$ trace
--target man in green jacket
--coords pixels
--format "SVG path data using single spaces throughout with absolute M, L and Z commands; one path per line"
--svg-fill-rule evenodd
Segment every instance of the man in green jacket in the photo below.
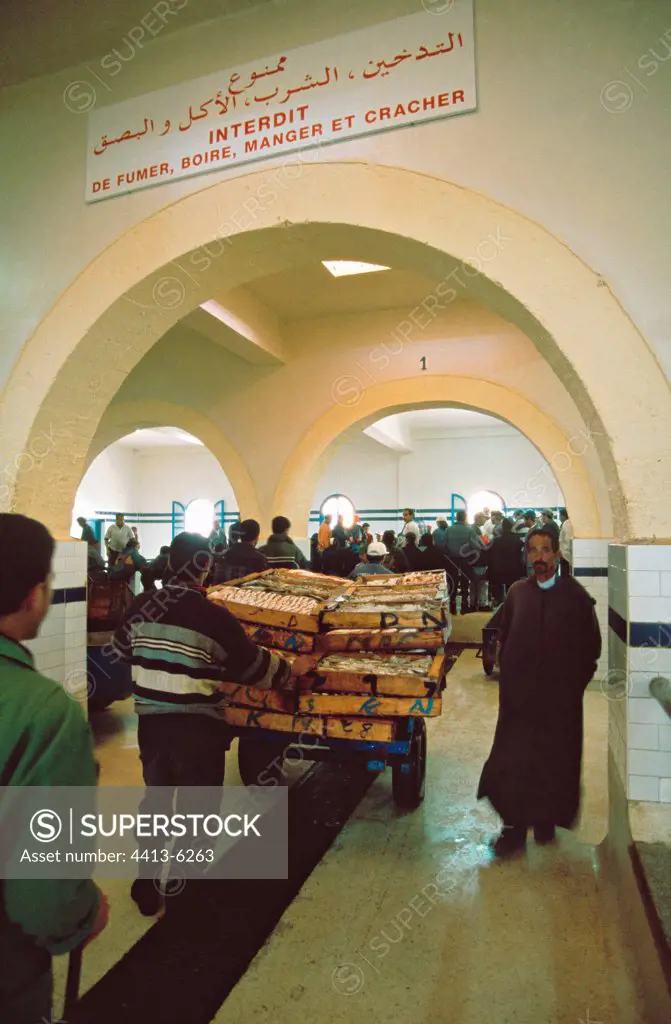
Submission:
M 35 638 L 51 602 L 51 562 L 55 542 L 41 523 L 16 514 L 0 514 L 0 786 L 96 786 L 96 773 L 91 735 L 80 706 L 57 684 L 34 670 L 32 653 L 21 642 Z M 108 903 L 92 880 L 44 879 L 32 880 L 0 879 L 0 1021 L 4 1024 L 37 1024 L 42 1019 L 51 1020 L 52 987 L 51 956 L 67 953 L 100 932 L 107 922 Z M 0 829 L 5 818 L 0 798 Z
M 267 544 L 259 548 L 260 552 L 268 558 L 279 558 L 296 561 L 300 569 L 307 569 L 309 564 L 303 553 L 293 541 L 289 535 L 291 524 L 285 516 L 276 516 L 272 521 L 272 532 L 268 539 Z

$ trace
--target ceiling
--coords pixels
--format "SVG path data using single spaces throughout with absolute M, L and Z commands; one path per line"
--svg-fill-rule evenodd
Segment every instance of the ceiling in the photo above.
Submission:
M 516 431 L 506 423 L 495 417 L 471 410 L 462 408 L 445 408 L 438 408 L 410 410 L 391 417 L 386 417 L 373 425 L 378 428 L 384 430 L 385 422 L 391 419 L 403 426 L 410 436 L 416 435 L 417 431 L 435 430 L 494 429 L 507 433 Z
M 283 320 L 296 320 L 346 314 L 355 314 L 403 307 L 414 308 L 435 291 L 435 281 L 414 273 L 397 269 L 336 278 L 319 262 L 314 262 L 262 278 L 246 286 L 246 290 L 262 302 Z
M 19 84 L 32 78 L 44 76 L 102 57 L 123 44 L 130 30 L 153 11 L 151 0 L 64 0 L 1 0 L 0 63 L 0 83 L 4 86 Z M 160 36 L 174 33 L 199 23 L 244 12 L 274 0 L 187 0 L 181 7 L 176 2 L 174 16 L 165 19 Z
M 115 442 L 116 446 L 134 449 L 140 451 L 146 451 L 161 447 L 186 447 L 203 446 L 201 441 L 186 432 L 174 427 L 152 427 L 154 428 L 138 429 Z

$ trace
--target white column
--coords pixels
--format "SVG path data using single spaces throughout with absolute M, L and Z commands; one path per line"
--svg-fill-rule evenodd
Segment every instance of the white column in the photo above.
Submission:
M 656 675 L 671 678 L 671 545 L 642 545 L 612 545 L 610 549 L 610 672 L 624 673 L 624 699 L 612 701 L 610 748 L 629 800 L 671 803 L 671 720 L 650 692 L 650 682 Z
M 602 636 L 602 652 L 595 676 L 589 688 L 602 688 L 604 678 L 609 670 L 608 649 L 608 546 L 610 542 L 608 538 L 599 538 L 595 539 L 573 539 L 573 573 L 576 579 L 596 601 L 595 608 Z
M 52 569 L 54 577 L 51 607 L 41 627 L 37 638 L 25 644 L 34 653 L 36 669 L 43 674 L 64 686 L 69 695 L 80 702 L 86 714 L 87 678 L 86 672 L 87 640 L 87 545 L 83 541 L 56 541 Z

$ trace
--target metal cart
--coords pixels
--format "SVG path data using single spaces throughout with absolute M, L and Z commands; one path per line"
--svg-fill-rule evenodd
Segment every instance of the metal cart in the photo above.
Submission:
M 342 739 L 319 736 L 302 736 L 259 728 L 232 728 L 239 738 L 238 759 L 241 778 L 245 785 L 278 785 L 283 775 L 282 764 L 284 758 L 291 759 L 292 752 L 300 752 L 300 758 L 315 761 L 357 761 L 370 772 L 379 773 L 391 765 L 393 796 L 397 807 L 409 810 L 418 808 L 424 798 L 427 755 L 427 741 L 426 720 L 420 716 L 398 718 L 395 740 L 386 742 Z

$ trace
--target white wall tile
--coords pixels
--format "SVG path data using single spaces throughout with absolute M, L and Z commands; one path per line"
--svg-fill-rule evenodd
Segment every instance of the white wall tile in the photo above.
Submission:
M 626 580 L 628 591 L 630 597 L 660 597 L 660 578 L 661 574 L 657 571 L 632 570 L 627 575 Z
M 629 652 L 629 664 L 632 671 L 648 672 L 654 674 L 669 675 L 671 671 L 671 648 L 641 647 L 630 647 Z
M 667 725 L 658 726 L 658 737 L 659 749 L 663 751 L 671 751 L 671 723 Z
M 653 697 L 646 699 L 630 698 L 628 702 L 628 719 L 629 725 L 638 724 L 667 725 L 668 721 L 668 717 L 662 707 Z M 661 772 L 658 774 L 665 774 Z
M 661 595 L 667 597 L 671 596 L 671 571 L 662 571 L 660 574 L 660 589 Z
M 628 693 L 630 698 L 650 698 L 652 695 L 649 688 L 651 680 L 656 677 L 656 672 L 641 672 L 635 671 L 628 674 Z
M 665 803 L 671 803 L 671 778 L 662 778 L 660 781 L 660 792 L 659 801 Z
M 665 777 L 671 778 L 671 753 L 665 752 L 630 749 L 628 753 L 629 774 L 635 775 Z
M 36 656 L 36 666 L 39 671 L 48 674 L 51 669 L 64 665 L 64 654 L 62 649 L 60 651 L 45 653 Z
M 659 802 L 660 796 L 660 779 L 648 776 L 638 776 L 629 774 L 629 780 L 628 799 L 633 800 Z
M 647 597 L 629 595 L 629 620 L 635 622 L 668 622 L 671 618 L 671 597 Z
M 649 750 L 655 751 L 659 749 L 658 738 L 659 740 L 659 726 L 655 725 L 645 725 L 630 723 L 628 729 L 628 741 L 630 749 Z
M 627 569 L 632 570 L 666 570 L 671 571 L 671 545 L 628 545 L 627 550 Z

